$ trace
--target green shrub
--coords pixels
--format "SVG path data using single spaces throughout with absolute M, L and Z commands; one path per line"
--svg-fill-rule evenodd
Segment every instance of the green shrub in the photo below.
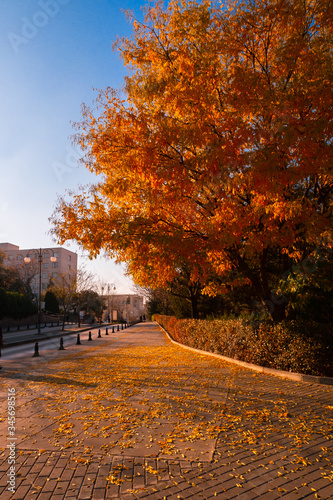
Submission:
M 0 316 L 1 318 L 5 317 L 15 319 L 22 319 L 28 316 L 36 313 L 36 308 L 28 296 L 17 292 L 6 292 L 1 289 L 0 298 Z
M 52 291 L 47 291 L 45 294 L 44 300 L 45 302 L 45 310 L 51 313 L 57 314 L 60 312 L 59 307 L 58 301 L 55 295 Z
M 293 321 L 276 324 L 267 321 L 257 325 L 244 319 L 196 320 L 186 319 L 178 320 L 174 317 L 159 315 L 155 315 L 155 320 L 165 328 L 173 339 L 185 345 L 210 352 L 217 353 L 232 358 L 266 367 L 306 374 L 321 376 L 333 376 L 333 329 L 325 325 L 308 321 Z

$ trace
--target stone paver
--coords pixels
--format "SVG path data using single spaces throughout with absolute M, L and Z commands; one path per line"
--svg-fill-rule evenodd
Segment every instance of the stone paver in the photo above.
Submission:
M 25 359 L 23 365 L 18 361 L 2 361 L 1 385 L 0 458 L 0 495 L 3 500 L 91 499 L 96 500 L 114 499 L 135 500 L 140 498 L 159 499 L 230 499 L 246 500 L 267 499 L 333 499 L 333 386 L 296 382 L 253 372 L 222 361 L 214 365 L 214 374 L 204 356 L 196 356 L 197 369 L 193 375 L 186 367 L 179 364 L 171 368 L 163 365 L 163 359 L 159 359 L 147 369 L 147 390 L 142 385 L 138 394 L 129 393 L 125 379 L 123 396 L 115 387 L 114 399 L 125 398 L 135 413 L 145 415 L 153 401 L 157 409 L 161 398 L 170 398 L 170 418 L 157 412 L 148 426 L 136 427 L 137 436 L 130 449 L 119 445 L 107 449 L 102 446 L 107 440 L 100 435 L 101 429 L 96 423 L 96 438 L 85 433 L 90 431 L 80 427 L 80 418 L 91 410 L 83 408 L 85 394 L 93 392 L 99 385 L 87 376 L 86 383 L 73 385 L 72 391 L 82 395 L 65 407 L 77 413 L 75 422 L 67 421 L 74 428 L 73 446 L 66 448 L 66 438 L 54 439 L 56 425 L 53 420 L 56 415 L 49 406 L 52 396 L 39 390 L 38 383 L 45 375 L 65 390 L 74 382 L 51 373 L 48 361 L 66 355 L 89 357 L 98 352 L 115 356 L 121 349 L 154 346 L 167 346 L 169 342 L 162 331 L 153 322 L 132 326 L 115 340 L 116 334 L 103 338 L 100 349 L 93 343 L 94 351 L 86 345 L 72 347 L 63 352 L 48 353 L 46 357 Z M 17 421 L 15 468 L 15 494 L 8 490 L 9 459 L 7 409 L 7 390 L 16 387 Z M 199 437 L 194 439 L 192 430 L 180 430 L 175 448 L 166 453 L 157 443 L 167 439 L 180 425 L 182 412 L 193 415 L 193 428 L 197 430 Z M 210 437 L 200 435 L 200 423 L 213 421 L 215 428 Z M 159 386 L 159 373 L 170 373 L 169 387 Z M 36 385 L 21 401 L 19 392 L 27 389 L 27 381 Z M 110 429 L 110 435 L 116 442 L 120 435 Z M 112 408 L 113 401 L 107 400 L 104 407 Z

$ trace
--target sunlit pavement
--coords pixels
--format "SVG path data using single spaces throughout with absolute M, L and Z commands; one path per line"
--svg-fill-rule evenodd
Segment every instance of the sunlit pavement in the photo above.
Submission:
M 204 498 L 237 499 L 274 499 L 333 498 L 333 387 L 292 381 L 258 373 L 172 345 L 155 323 L 142 323 L 106 336 L 105 328 L 92 330 L 92 341 L 88 341 L 88 332 L 81 334 L 81 345 L 76 345 L 76 337 L 64 337 L 64 350 L 59 350 L 59 339 L 50 339 L 40 346 L 39 357 L 34 357 L 30 346 L 1 359 L 1 416 L 0 428 L 1 444 L 0 493 L 2 499 L 105 499 L 110 498 L 133 499 L 139 498 L 166 499 Z M 15 423 L 8 413 L 8 403 L 15 414 Z M 7 488 L 15 484 L 14 495 Z

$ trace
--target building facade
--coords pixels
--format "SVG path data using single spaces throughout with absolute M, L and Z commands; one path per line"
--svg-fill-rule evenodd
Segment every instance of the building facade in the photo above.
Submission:
M 14 267 L 20 270 L 21 273 L 29 279 L 33 294 L 37 296 L 39 292 L 39 280 L 41 277 L 41 294 L 45 293 L 53 277 L 54 280 L 58 275 L 69 275 L 77 277 L 77 254 L 61 247 L 34 249 L 20 249 L 19 246 L 9 243 L 0 243 L 0 250 L 5 254 L 4 265 L 7 267 Z
M 102 318 L 106 321 L 110 320 L 114 322 L 125 321 L 129 323 L 140 321 L 140 317 L 141 319 L 145 313 L 145 310 L 143 301 L 143 297 L 137 294 L 126 294 L 118 295 L 114 293 L 110 293 L 109 295 L 103 295 L 101 296 L 104 301 L 106 309 Z

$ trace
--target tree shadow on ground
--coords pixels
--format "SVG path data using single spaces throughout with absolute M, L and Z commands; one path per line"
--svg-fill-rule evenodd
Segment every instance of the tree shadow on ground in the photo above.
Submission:
M 23 374 L 12 371 L 6 371 L 3 375 L 10 379 L 16 379 L 36 382 L 40 382 L 59 385 L 76 386 L 84 387 L 89 388 L 93 388 L 97 387 L 97 384 L 91 383 L 82 382 L 75 380 L 67 378 L 54 376 L 50 375 L 45 375 Z

